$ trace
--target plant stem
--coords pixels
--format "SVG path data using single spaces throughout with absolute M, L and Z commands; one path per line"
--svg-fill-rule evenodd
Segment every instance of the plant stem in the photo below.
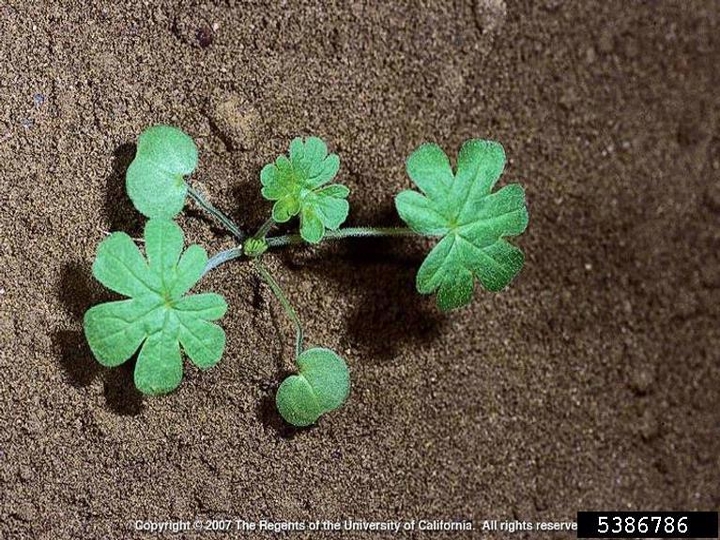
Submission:
M 265 221 L 257 232 L 253 236 L 254 239 L 261 239 L 265 238 L 267 234 L 270 230 L 276 223 L 274 219 L 271 217 Z
M 255 258 L 253 261 L 258 271 L 282 305 L 287 315 L 295 325 L 296 333 L 296 358 L 303 352 L 303 340 L 304 332 L 301 323 L 297 314 L 277 282 L 268 270 L 263 264 L 259 258 Z
M 355 227 L 353 228 L 343 228 L 336 231 L 326 231 L 324 238 L 331 239 L 355 238 L 360 237 L 378 237 L 411 236 L 415 234 L 410 228 L 388 227 Z M 243 251 L 243 246 L 239 245 L 235 247 L 218 253 L 209 260 L 204 271 L 203 276 L 212 269 L 231 260 L 241 258 L 245 255 Z M 299 234 L 293 234 L 266 238 L 268 247 L 280 247 L 295 244 L 303 243 L 304 241 Z
M 188 193 L 200 206 L 214 217 L 225 226 L 228 231 L 240 241 L 243 241 L 246 235 L 226 214 L 216 208 L 210 203 L 197 191 L 192 186 L 188 186 Z
M 210 271 L 220 265 L 231 260 L 242 257 L 244 255 L 242 243 L 241 244 L 233 248 L 219 252 L 209 259 L 201 277 L 206 275 Z
M 326 231 L 323 239 L 336 239 L 366 237 L 381 237 L 404 236 L 411 236 L 415 234 L 410 228 L 404 227 L 349 227 L 339 229 L 334 231 L 330 230 Z M 292 234 L 267 238 L 267 243 L 269 247 L 277 247 L 305 242 L 299 234 Z

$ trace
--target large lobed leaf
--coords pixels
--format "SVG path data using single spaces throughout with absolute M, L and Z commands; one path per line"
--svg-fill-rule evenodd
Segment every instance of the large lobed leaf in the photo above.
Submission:
M 225 334 L 221 328 L 211 322 L 222 317 L 228 308 L 222 296 L 212 293 L 185 295 L 200 278 L 207 262 L 207 254 L 201 246 L 193 245 L 183 252 L 184 239 L 180 227 L 172 221 L 160 219 L 150 219 L 145 226 L 145 244 L 147 260 L 130 237 L 122 232 L 114 233 L 101 243 L 93 267 L 93 274 L 104 286 L 130 299 L 104 303 L 90 308 L 84 315 L 84 327 L 86 338 L 95 357 L 103 365 L 113 367 L 126 362 L 142 346 L 136 364 L 134 377 L 137 388 L 146 394 L 160 394 L 170 392 L 178 386 L 182 378 L 183 369 L 180 351 L 181 347 L 193 363 L 204 370 L 219 362 L 225 345 Z
M 447 155 L 436 144 L 424 144 L 412 153 L 407 162 L 408 174 L 421 191 L 406 190 L 396 195 L 396 207 L 401 218 L 419 235 L 442 238 L 428 255 L 418 271 L 416 282 L 419 293 L 428 294 L 437 291 L 437 302 L 440 309 L 447 310 L 463 306 L 471 301 L 476 277 L 487 290 L 498 291 L 506 287 L 522 268 L 524 257 L 521 250 L 507 242 L 504 238 L 521 234 L 529 223 L 523 188 L 518 184 L 512 184 L 492 192 L 505 166 L 505 152 L 497 141 L 471 140 L 464 143 L 459 153 L 456 174 L 452 169 Z
M 335 154 L 328 154 L 326 143 L 316 137 L 311 137 L 304 141 L 300 138 L 296 138 L 290 143 L 289 157 L 281 156 L 261 170 L 262 195 L 267 199 L 275 202 L 272 213 L 273 219 L 280 223 L 286 222 L 295 216 L 300 215 L 300 234 L 307 242 L 316 243 L 323 238 L 326 229 L 336 230 L 346 220 L 349 210 L 349 205 L 346 199 L 350 192 L 348 188 L 341 184 L 329 184 L 339 170 L 339 157 Z

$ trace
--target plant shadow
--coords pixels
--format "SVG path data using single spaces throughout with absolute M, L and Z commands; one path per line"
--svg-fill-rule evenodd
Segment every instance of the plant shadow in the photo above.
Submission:
M 103 378 L 105 400 L 109 408 L 118 415 L 133 416 L 139 414 L 143 409 L 142 395 L 136 389 L 133 381 L 134 359 L 114 369 L 103 369 L 93 356 L 82 330 L 64 329 L 53 332 L 51 337 L 54 350 L 56 351 L 58 362 L 68 381 L 74 388 L 83 388 L 88 386 L 99 376 Z M 58 286 L 58 297 L 75 323 L 82 324 L 83 314 L 93 305 L 119 298 L 103 288 L 94 280 L 86 263 L 82 262 L 71 262 L 63 268 Z
M 265 393 L 258 403 L 256 411 L 258 420 L 267 428 L 272 429 L 281 438 L 287 440 L 291 440 L 298 435 L 307 430 L 298 428 L 286 422 L 281 416 L 276 407 L 275 398 L 276 393 L 280 383 L 276 382 L 263 388 Z M 288 376 L 293 374 L 289 372 L 285 372 L 280 375 L 280 381 L 284 380 Z
M 419 294 L 415 288 L 415 276 L 428 250 L 412 238 L 356 238 L 344 240 L 329 247 L 303 254 L 298 250 L 290 250 L 280 256 L 290 269 L 302 271 L 307 270 L 316 271 L 336 282 L 343 291 L 360 298 L 357 306 L 348 317 L 346 325 L 346 337 L 340 346 L 356 349 L 365 358 L 370 358 L 377 363 L 386 363 L 397 358 L 399 349 L 406 343 L 418 344 L 431 342 L 439 335 L 445 319 L 430 299 Z M 375 218 L 374 222 L 391 223 L 398 218 L 392 210 L 386 217 Z
M 242 230 L 252 234 L 256 232 L 269 216 L 272 208 L 272 203 L 263 198 L 261 194 L 259 182 L 253 179 L 242 182 L 232 189 L 232 196 L 234 201 L 238 201 L 238 205 L 229 213 Z M 281 224 L 280 229 L 284 228 Z
M 132 143 L 124 143 L 115 149 L 112 170 L 106 181 L 104 212 L 111 232 L 121 230 L 126 232 L 134 238 L 142 235 L 144 217 L 135 209 L 126 193 L 125 182 L 126 172 L 136 153 L 136 145 Z

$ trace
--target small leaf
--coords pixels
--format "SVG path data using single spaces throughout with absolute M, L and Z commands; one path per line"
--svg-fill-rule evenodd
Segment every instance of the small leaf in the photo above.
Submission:
M 251 258 L 256 258 L 266 252 L 268 248 L 267 240 L 264 238 L 248 238 L 245 242 L 243 246 L 243 253 L 247 256 Z
M 126 173 L 126 189 L 136 209 L 149 218 L 165 218 L 170 219 L 180 212 L 184 206 L 187 193 L 187 185 L 183 177 L 191 174 L 197 166 L 198 154 L 194 141 L 185 133 L 174 127 L 162 125 L 156 125 L 144 131 L 138 139 L 136 155 Z
M 348 369 L 344 361 L 332 350 L 324 348 L 314 348 L 304 351 L 297 359 L 300 374 L 287 377 L 280 386 L 276 396 L 276 404 L 281 415 L 288 423 L 300 427 L 311 425 L 323 414 L 339 408 L 346 400 L 349 394 L 350 386 L 350 377 Z
M 276 397 L 276 403 L 278 410 L 285 421 L 297 427 L 306 427 L 316 422 L 319 417 L 324 413 L 318 402 L 316 394 L 305 378 L 300 375 L 291 375 L 282 382 L 278 390 Z
M 182 296 L 198 281 L 207 262 L 207 254 L 200 246 L 191 246 L 182 254 L 184 239 L 180 227 L 172 221 L 152 218 L 145 226 L 145 243 L 147 262 L 131 239 L 124 233 L 114 233 L 100 244 L 92 273 L 103 285 L 131 298 L 92 306 L 84 315 L 84 331 L 92 352 L 101 364 L 111 367 L 119 365 L 131 358 L 140 347 L 140 352 L 135 369 L 135 384 L 140 391 L 150 394 L 166 393 L 177 387 L 181 380 L 183 370 L 180 346 L 198 367 L 205 369 L 217 363 L 221 356 L 225 345 L 225 333 L 220 327 L 210 322 L 222 318 L 228 307 L 221 295 L 210 293 Z
M 349 205 L 346 199 L 350 192 L 346 186 L 339 184 L 326 185 L 335 177 L 339 169 L 340 162 L 337 155 L 327 153 L 327 145 L 318 137 L 310 137 L 304 141 L 300 138 L 295 139 L 290 143 L 289 157 L 279 156 L 274 163 L 266 165 L 261 171 L 262 195 L 267 199 L 275 202 L 272 213 L 273 218 L 276 222 L 283 223 L 296 216 L 300 216 L 300 236 L 310 243 L 317 243 L 323 238 L 326 229 L 335 230 L 346 220 L 349 210 Z
M 401 218 L 419 235 L 442 238 L 428 255 L 418 271 L 416 283 L 418 292 L 425 294 L 437 292 L 437 304 L 443 311 L 460 307 L 471 301 L 476 277 L 489 291 L 498 291 L 506 287 L 522 268 L 524 260 L 522 252 L 503 238 L 521 234 L 527 226 L 528 216 L 523 188 L 517 184 L 508 185 L 493 193 L 493 188 L 503 171 L 506 156 L 501 145 L 493 141 L 469 140 L 463 146 L 459 154 L 457 172 L 453 175 L 448 158 L 438 145 L 431 144 L 421 145 L 407 160 L 407 172 L 423 194 L 407 189 L 396 196 L 396 207 Z

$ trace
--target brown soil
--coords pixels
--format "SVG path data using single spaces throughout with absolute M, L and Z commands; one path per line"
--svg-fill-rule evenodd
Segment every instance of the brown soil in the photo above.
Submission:
M 440 533 L 432 537 L 480 538 L 482 520 L 572 520 L 579 509 L 717 509 L 720 504 L 720 87 L 720 10 L 716 1 L 650 2 L 539 1 L 413 2 L 317 3 L 274 8 L 229 1 L 216 3 L 148 2 L 0 3 L 0 481 L 0 539 L 134 538 L 152 536 L 132 530 L 135 520 L 270 519 L 282 521 L 423 519 L 474 520 L 475 532 Z M 292 329 L 273 298 L 245 264 L 225 265 L 200 286 L 227 295 L 231 309 L 223 321 L 229 344 L 221 365 L 203 374 L 188 365 L 181 389 L 165 398 L 142 399 L 132 387 L 132 365 L 104 370 L 93 361 L 80 331 L 83 312 L 108 296 L 89 274 L 95 250 L 107 230 L 141 231 L 142 221 L 123 192 L 123 177 L 140 131 L 159 121 L 180 126 L 198 140 L 202 164 L 191 180 L 247 229 L 259 226 L 270 208 L 259 196 L 258 171 L 297 135 L 321 135 L 342 158 L 340 180 L 352 188 L 350 224 L 397 224 L 392 196 L 409 185 L 403 160 L 422 140 L 436 141 L 454 155 L 464 139 L 478 137 L 502 140 L 510 160 L 504 178 L 527 186 L 531 225 L 518 242 L 527 254 L 526 269 L 501 295 L 478 291 L 472 307 L 445 315 L 413 291 L 415 271 L 429 244 L 403 239 L 295 249 L 266 257 L 306 323 L 309 343 L 340 350 L 352 370 L 353 392 L 346 407 L 299 433 L 281 424 L 273 408 L 274 389 L 291 365 Z M 214 251 L 231 246 L 231 238 L 191 206 L 180 219 L 189 239 Z

